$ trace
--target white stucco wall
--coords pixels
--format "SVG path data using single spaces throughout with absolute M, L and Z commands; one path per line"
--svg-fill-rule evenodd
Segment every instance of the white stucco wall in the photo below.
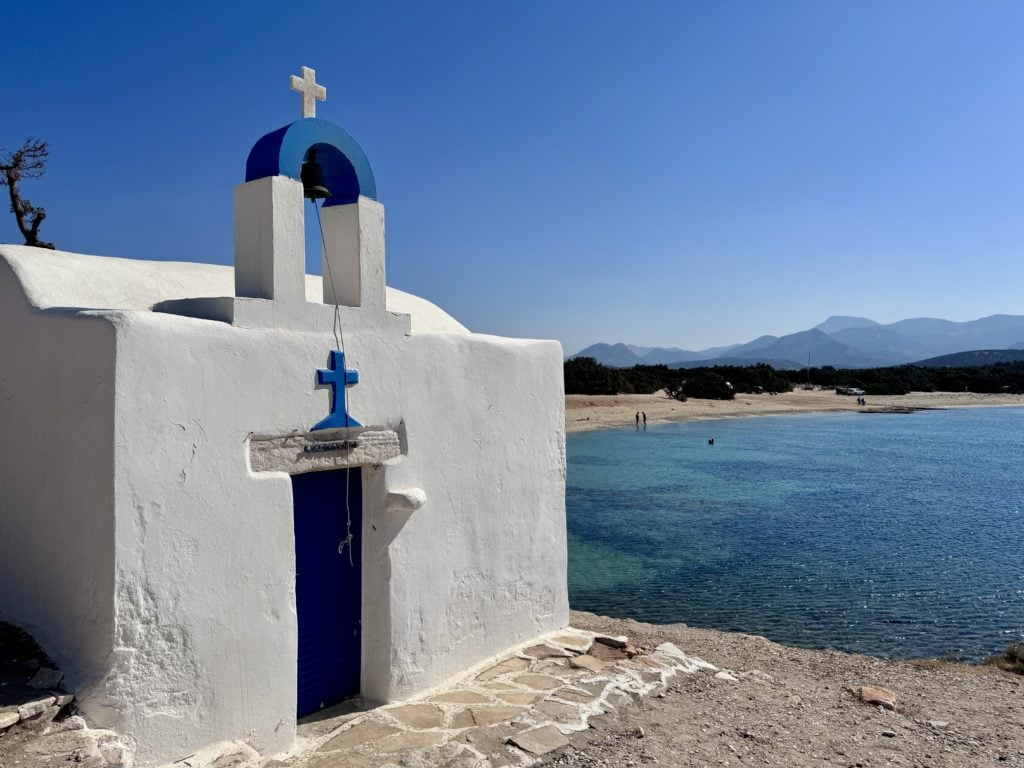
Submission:
M 294 548 L 290 480 L 285 474 L 253 475 L 247 471 L 247 433 L 280 434 L 309 427 L 328 412 L 328 390 L 313 387 L 314 370 L 325 365 L 332 337 L 266 330 L 243 330 L 214 322 L 134 312 L 118 323 L 116 447 L 117 565 L 117 647 L 108 695 L 127 716 L 107 723 L 136 737 L 143 762 L 176 757 L 185 733 L 190 747 L 246 733 L 256 748 L 269 753 L 291 744 L 295 702 Z M 346 332 L 347 365 L 360 370 L 360 383 L 349 391 L 351 412 L 364 423 L 404 429 L 409 453 L 380 469 L 365 469 L 364 542 L 363 693 L 374 700 L 393 700 L 421 690 L 511 645 L 566 624 L 563 424 L 560 345 L 464 334 L 388 335 L 369 328 Z M 385 510 L 386 488 L 422 487 L 427 502 L 408 518 Z
M 68 306 L 70 298 L 126 305 L 92 320 L 29 310 L 23 298 L 16 324 L 40 329 L 22 355 L 25 372 L 10 389 L 25 399 L 59 338 L 90 352 L 106 339 L 106 356 L 86 354 L 77 362 L 86 378 L 108 374 L 88 402 L 71 399 L 55 412 L 38 403 L 32 415 L 3 423 L 22 429 L 89 412 L 81 427 L 106 437 L 109 453 L 88 455 L 76 436 L 60 454 L 59 492 L 88 503 L 93 515 L 67 531 L 88 558 L 72 558 L 94 592 L 72 591 L 53 611 L 30 620 L 44 627 L 59 626 L 69 657 L 105 670 L 105 684 L 82 691 L 82 709 L 95 724 L 112 727 L 136 740 L 140 766 L 177 759 L 214 740 L 243 738 L 265 753 L 289 747 L 294 735 L 296 652 L 294 545 L 290 479 L 281 473 L 252 474 L 248 466 L 248 433 L 269 435 L 307 429 L 329 412 L 329 391 L 314 384 L 334 344 L 332 334 L 235 327 L 224 323 L 146 311 L 155 302 L 175 297 L 150 285 L 161 271 L 130 264 L 144 287 L 115 297 L 107 260 L 79 256 L 54 271 L 79 270 L 79 277 L 55 291 L 33 254 L 45 259 L 64 255 L 2 247 L 0 256 L 18 264 L 26 294 L 39 306 Z M 360 370 L 360 383 L 349 390 L 350 410 L 361 423 L 391 428 L 403 435 L 407 453 L 379 468 L 364 467 L 363 694 L 374 700 L 395 700 L 428 687 L 482 659 L 568 622 L 564 496 L 564 420 L 560 344 L 474 335 L 428 302 L 388 290 L 388 310 L 401 306 L 414 311 L 411 335 L 369 311 L 344 327 L 347 367 Z M 172 269 L 174 288 L 187 296 L 226 295 L 217 284 L 198 294 L 186 273 L 211 283 L 209 267 Z M 79 600 L 82 617 L 94 612 L 100 640 L 77 641 L 84 631 L 56 615 Z M 387 508 L 387 490 L 421 488 L 426 502 L 412 513 Z M 18 581 L 27 594 L 49 594 L 63 583 Z M 34 484 L 24 479 L 23 508 L 35 514 Z M 25 461 L 2 453 L 4 478 Z M 21 541 L 39 534 L 23 511 Z M 54 478 L 52 461 L 34 482 Z M 54 528 L 54 540 L 64 543 L 63 529 Z M 0 609 L 13 598 L 0 591 Z M 8 569 L 0 560 L 0 585 Z
M 70 685 L 90 696 L 107 669 L 113 631 L 113 509 L 114 327 L 103 318 L 65 310 L 35 311 L 29 306 L 16 276 L 4 260 L 0 259 L 0 532 L 0 619 L 25 626 L 61 665 Z

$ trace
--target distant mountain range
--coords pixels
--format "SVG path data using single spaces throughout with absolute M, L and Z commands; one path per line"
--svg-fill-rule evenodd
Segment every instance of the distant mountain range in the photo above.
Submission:
M 932 318 L 915 318 L 884 325 L 866 318 L 843 316 L 833 316 L 811 329 L 779 337 L 766 335 L 746 343 L 693 351 L 672 347 L 647 347 L 618 343 L 597 343 L 577 353 L 571 357 L 594 357 L 602 364 L 615 367 L 662 364 L 672 367 L 696 367 L 708 365 L 744 365 L 767 363 L 777 368 L 798 369 L 810 364 L 815 367 L 860 368 L 896 365 L 921 361 L 929 365 L 965 365 L 970 363 L 935 363 L 933 359 L 968 352 L 982 359 L 998 362 L 996 352 L 1008 350 L 1024 350 L 1024 316 L 1008 315 L 994 315 L 977 320 L 958 322 Z

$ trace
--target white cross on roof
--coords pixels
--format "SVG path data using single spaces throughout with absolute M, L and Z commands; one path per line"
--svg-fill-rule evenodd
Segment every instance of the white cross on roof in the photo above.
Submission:
M 315 83 L 315 70 L 308 67 L 301 66 L 302 77 L 290 75 L 290 89 L 302 93 L 302 118 L 315 117 L 317 100 L 326 101 L 326 87 Z

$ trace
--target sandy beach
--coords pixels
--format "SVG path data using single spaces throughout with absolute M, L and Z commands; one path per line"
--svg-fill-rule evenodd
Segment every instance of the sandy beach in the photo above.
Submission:
M 694 420 L 776 415 L 796 413 L 837 411 L 874 411 L 895 408 L 945 408 L 1003 406 L 1024 406 L 1024 395 L 933 392 L 910 393 L 906 395 L 867 397 L 867 406 L 858 406 L 856 397 L 836 395 L 833 390 L 798 391 L 776 394 L 739 394 L 731 401 L 691 399 L 685 402 L 674 400 L 661 392 L 649 395 L 566 395 L 566 430 L 572 432 L 634 426 L 636 411 L 646 412 L 648 424 Z

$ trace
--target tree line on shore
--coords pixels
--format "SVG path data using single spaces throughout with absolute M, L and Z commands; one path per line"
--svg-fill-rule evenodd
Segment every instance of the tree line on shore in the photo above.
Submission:
M 778 370 L 767 364 L 676 369 L 663 365 L 637 365 L 630 368 L 614 368 L 602 365 L 591 357 L 580 357 L 564 361 L 565 394 L 611 395 L 616 394 L 651 394 L 664 389 L 675 398 L 732 399 L 736 393 L 782 392 L 810 384 L 824 388 L 847 387 L 862 389 L 868 395 L 901 395 L 913 391 L 936 391 L 990 393 L 1024 393 L 1024 362 L 1004 363 L 971 367 L 928 368 L 911 365 L 863 369 L 837 369 L 830 366 L 800 370 Z

